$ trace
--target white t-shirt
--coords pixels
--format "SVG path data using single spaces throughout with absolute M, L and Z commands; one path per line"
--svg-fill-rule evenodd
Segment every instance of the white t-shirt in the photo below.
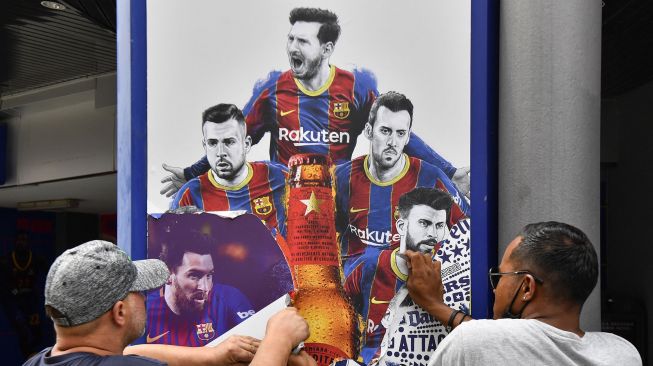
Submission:
M 614 334 L 599 332 L 588 332 L 582 337 L 570 332 L 564 331 L 537 320 L 513 319 L 501 319 L 499 320 L 473 320 L 460 325 L 446 337 L 429 360 L 428 366 L 447 365 L 499 365 L 503 366 L 516 365 L 571 365 L 642 366 L 642 360 L 636 348 L 626 340 Z

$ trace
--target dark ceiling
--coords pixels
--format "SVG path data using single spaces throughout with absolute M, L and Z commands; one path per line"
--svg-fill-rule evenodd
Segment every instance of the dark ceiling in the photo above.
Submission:
M 6 96 L 70 80 L 116 71 L 116 0 L 59 0 L 67 9 L 58 11 L 43 7 L 40 0 L 4 0 L 1 14 L 3 26 L 0 35 L 3 56 L 0 60 L 0 95 Z M 653 0 L 605 0 L 603 10 L 602 67 L 602 97 L 609 97 L 621 94 L 653 80 Z
M 2 6 L 2 30 L 0 37 L 3 55 L 0 61 L 0 95 L 5 96 L 67 81 L 116 71 L 116 0 L 68 0 L 59 2 L 67 7 L 63 10 L 52 10 L 42 6 L 40 0 L 4 0 Z

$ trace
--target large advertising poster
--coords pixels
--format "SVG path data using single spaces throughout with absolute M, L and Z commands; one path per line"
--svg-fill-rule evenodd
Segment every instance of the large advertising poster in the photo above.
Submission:
M 158 1 L 147 9 L 148 180 L 148 212 L 164 212 L 171 201 L 158 192 L 164 187 L 159 181 L 168 174 L 161 167 L 163 163 L 186 168 L 206 154 L 202 144 L 202 111 L 219 103 L 232 103 L 243 109 L 251 100 L 261 96 L 265 81 L 273 71 L 284 72 L 290 70 L 292 59 L 288 51 L 289 13 L 296 6 L 313 6 L 328 9 L 337 15 L 342 30 L 326 63 L 344 70 L 357 70 L 361 88 L 376 86 L 377 92 L 397 91 L 407 96 L 414 106 L 412 131 L 454 167 L 470 166 L 470 2 L 455 0 L 422 1 L 406 3 L 391 1 L 241 1 L 227 3 L 206 0 L 193 2 L 193 6 L 177 1 Z M 270 134 L 275 135 L 292 145 L 314 142 L 321 129 L 309 130 L 309 126 L 290 127 L 283 117 L 290 119 L 305 112 L 297 107 L 279 108 L 274 124 L 281 123 L 274 131 L 268 120 L 256 131 L 264 136 L 253 136 L 256 142 L 247 156 L 248 161 L 275 160 L 276 152 L 270 150 Z M 349 116 L 343 120 L 352 124 L 349 135 L 328 136 L 327 140 L 347 142 L 354 147 L 352 158 L 369 153 L 369 142 L 361 132 L 367 119 L 365 115 L 354 116 L 360 100 L 349 101 Z M 289 51 L 309 60 L 316 55 L 306 54 L 297 47 Z M 375 79 L 366 84 L 362 78 Z M 330 117 L 332 123 L 340 120 Z
M 446 303 L 468 313 L 471 305 L 471 211 L 470 190 L 471 1 L 450 0 L 408 2 L 384 1 L 256 1 L 222 2 L 205 0 L 191 2 L 165 1 L 147 2 L 147 212 L 149 216 L 148 256 L 160 255 L 170 233 L 152 231 L 158 220 L 184 217 L 191 241 L 202 216 L 183 211 L 243 211 L 249 219 L 260 220 L 279 250 L 293 274 L 298 262 L 288 261 L 298 226 L 287 225 L 294 212 L 307 221 L 298 227 L 314 229 L 310 235 L 333 235 L 333 256 L 308 265 L 336 266 L 339 289 L 353 311 L 356 329 L 345 336 L 352 338 L 352 349 L 330 351 L 334 344 L 312 348 L 315 359 L 326 365 L 342 356 L 366 364 L 425 364 L 446 333 L 446 329 L 411 301 L 404 284 L 408 273 L 402 253 L 405 249 L 432 253 L 435 260 L 441 261 Z M 296 154 L 319 154 L 328 158 L 331 194 L 316 195 L 314 191 L 293 202 L 288 179 L 299 170 L 288 164 Z M 247 296 L 254 312 L 285 291 L 258 289 Z M 246 266 L 221 264 L 233 277 L 260 281 L 262 275 Z M 192 324 L 200 335 L 190 345 L 203 345 L 220 335 L 214 328 Z M 190 294 L 189 303 L 203 301 L 215 294 L 196 295 Z M 223 245 L 214 241 L 215 253 L 224 253 Z M 166 310 L 149 308 L 151 318 Z M 294 294 L 303 292 L 293 276 Z M 330 227 L 310 226 L 313 219 Z M 310 165 L 316 160 L 297 160 Z M 248 228 L 241 225 L 234 235 Z M 331 216 L 322 216 L 326 206 Z M 169 209 L 175 212 L 158 218 Z

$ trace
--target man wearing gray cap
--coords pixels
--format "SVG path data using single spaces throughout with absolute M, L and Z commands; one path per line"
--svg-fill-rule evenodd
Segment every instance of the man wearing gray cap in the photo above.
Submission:
M 168 267 L 161 260 L 151 259 L 132 262 L 125 253 L 112 243 L 95 240 L 65 251 L 52 265 L 46 279 L 45 292 L 46 313 L 52 318 L 57 336 L 55 345 L 42 351 L 26 362 L 23 366 L 52 365 L 60 366 L 73 365 L 100 365 L 104 366 L 121 365 L 200 365 L 204 364 L 225 365 L 252 361 L 260 341 L 250 337 L 234 336 L 214 348 L 199 348 L 158 345 L 138 345 L 125 349 L 128 344 L 144 334 L 146 321 L 145 298 L 143 292 L 161 287 L 169 277 Z M 309 335 L 304 320 L 292 310 L 284 310 L 283 322 L 294 324 L 295 334 L 289 336 L 293 343 L 298 343 Z M 142 355 L 123 355 L 123 352 Z M 287 334 L 274 334 L 283 337 Z

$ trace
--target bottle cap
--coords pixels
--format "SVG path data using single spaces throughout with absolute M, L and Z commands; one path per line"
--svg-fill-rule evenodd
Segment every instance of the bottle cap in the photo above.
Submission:
M 299 154 L 293 155 L 289 160 L 288 165 L 289 169 L 299 165 L 311 164 L 312 165 L 325 165 L 329 166 L 333 164 L 329 156 L 327 155 L 315 153 L 307 153 L 305 154 Z

